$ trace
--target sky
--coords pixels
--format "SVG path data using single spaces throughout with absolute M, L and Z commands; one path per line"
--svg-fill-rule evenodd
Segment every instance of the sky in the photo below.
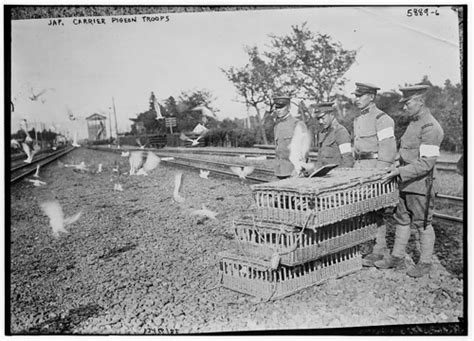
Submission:
M 148 100 L 152 90 L 160 102 L 171 96 L 179 97 L 180 92 L 205 89 L 213 93 L 216 98 L 212 106 L 218 109 L 217 118 L 244 118 L 247 114 L 245 105 L 241 103 L 233 86 L 221 70 L 234 66 L 244 66 L 248 60 L 243 46 L 258 46 L 260 50 L 266 50 L 270 41 L 269 34 L 279 35 L 288 34 L 292 26 L 307 22 L 308 29 L 329 35 L 347 49 L 357 49 L 356 62 L 345 75 L 348 80 L 342 93 L 349 95 L 355 88 L 354 82 L 368 82 L 378 85 L 383 91 L 396 90 L 400 85 L 417 83 L 427 74 L 433 84 L 442 86 L 447 78 L 454 83 L 460 83 L 459 40 L 457 14 L 448 7 L 429 7 L 431 13 L 427 16 L 407 16 L 407 7 L 347 7 L 299 8 L 245 11 L 167 14 L 170 19 L 144 22 L 141 15 L 136 16 L 137 22 L 121 23 L 117 20 L 135 16 L 110 17 L 104 17 L 106 24 L 74 24 L 74 18 L 63 18 L 61 25 L 49 25 L 51 19 L 16 20 L 12 22 L 12 75 L 11 92 L 15 110 L 12 114 L 12 132 L 18 131 L 20 119 L 26 119 L 30 127 L 42 121 L 47 129 L 54 125 L 60 131 L 79 131 L 79 138 L 86 137 L 86 118 L 94 113 L 101 113 L 107 117 L 112 111 L 112 98 L 114 98 L 119 132 L 129 131 L 132 122 L 128 119 L 148 109 Z M 47 90 L 38 101 L 31 101 L 29 97 L 43 90 Z M 77 117 L 76 121 L 68 121 L 68 109 Z M 165 14 L 153 14 L 149 17 L 159 17 Z

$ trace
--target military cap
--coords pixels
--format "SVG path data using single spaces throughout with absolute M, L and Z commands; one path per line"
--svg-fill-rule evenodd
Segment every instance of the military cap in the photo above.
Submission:
M 282 108 L 288 105 L 290 105 L 290 102 L 291 98 L 286 96 L 276 96 L 272 98 L 275 104 L 275 106 L 278 110 L 278 108 Z
M 401 99 L 399 101 L 404 103 L 406 102 L 415 96 L 425 94 L 429 87 L 429 85 L 425 85 L 421 84 L 420 85 L 416 85 L 400 88 L 400 90 L 403 94 Z
M 320 102 L 322 103 L 318 103 L 318 104 L 315 111 L 317 113 L 317 117 L 318 119 L 323 117 L 323 116 L 329 112 L 332 112 L 334 109 L 334 102 Z
M 354 93 L 353 94 L 358 97 L 363 95 L 366 94 L 373 94 L 375 95 L 380 88 L 372 84 L 366 83 L 355 83 L 356 87 L 356 89 Z

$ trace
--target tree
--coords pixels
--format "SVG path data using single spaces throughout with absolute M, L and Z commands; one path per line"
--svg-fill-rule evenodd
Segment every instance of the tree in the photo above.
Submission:
M 239 95 L 242 96 L 246 104 L 254 108 L 256 112 L 257 122 L 262 139 L 264 144 L 268 144 L 267 138 L 261 115 L 262 106 L 270 105 L 272 107 L 273 82 L 272 80 L 273 72 L 269 66 L 260 55 L 257 47 L 245 47 L 245 51 L 248 55 L 249 59 L 249 63 L 240 68 L 231 67 L 227 70 L 221 69 L 227 77 L 235 86 Z
M 214 122 L 217 120 L 213 117 L 203 118 L 203 113 L 199 110 L 191 110 L 198 106 L 204 106 L 214 113 L 219 111 L 213 107 L 212 103 L 215 99 L 211 92 L 207 90 L 198 90 L 194 91 L 181 92 L 176 107 L 177 127 L 177 131 L 192 130 L 199 123 L 203 123 L 203 120 L 207 120 L 211 126 L 215 126 Z
M 321 101 L 329 101 L 333 99 L 335 90 L 340 90 L 346 81 L 344 75 L 355 61 L 357 51 L 344 49 L 339 42 L 333 42 L 329 35 L 313 32 L 307 28 L 305 22 L 300 26 L 294 25 L 290 34 L 282 36 L 270 36 L 272 49 L 265 54 L 271 61 L 271 67 L 275 72 L 274 80 L 276 86 L 285 90 L 287 94 L 297 98 Z

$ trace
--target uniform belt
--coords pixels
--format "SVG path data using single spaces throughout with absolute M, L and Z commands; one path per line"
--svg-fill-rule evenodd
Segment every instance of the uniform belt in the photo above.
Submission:
M 355 152 L 355 159 L 358 160 L 375 159 L 379 158 L 378 157 L 378 153 L 376 152 L 361 152 L 359 153 Z

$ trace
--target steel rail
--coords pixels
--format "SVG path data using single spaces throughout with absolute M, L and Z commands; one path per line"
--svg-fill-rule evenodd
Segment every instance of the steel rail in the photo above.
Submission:
M 11 173 L 19 171 L 21 169 L 28 168 L 27 170 L 14 177 L 11 177 L 10 184 L 12 184 L 19 180 L 36 171 L 37 166 L 43 166 L 55 161 L 64 155 L 75 149 L 75 147 L 71 147 L 71 148 L 59 151 L 49 155 L 40 159 L 34 160 L 32 163 L 24 165 L 11 170 Z
M 215 166 L 221 166 L 223 165 L 227 167 L 233 166 L 242 167 L 241 165 L 225 163 L 182 156 L 176 156 L 180 153 L 176 153 L 172 156 L 176 160 L 162 160 L 164 163 L 198 170 L 201 169 L 206 170 L 227 176 L 231 176 L 238 179 L 238 176 L 232 172 L 231 172 L 216 168 Z M 434 212 L 433 217 L 454 222 L 463 223 L 463 219 L 458 217 L 446 215 L 438 212 Z M 253 176 L 247 176 L 246 179 L 256 182 L 267 182 L 272 179 L 265 179 Z M 164 154 L 169 157 L 173 153 L 169 151 L 163 152 L 158 149 L 147 149 L 152 151 L 159 156 Z M 461 201 L 464 198 L 451 196 L 440 194 L 438 194 L 441 198 L 451 200 Z M 272 172 L 266 169 L 255 169 L 259 172 L 269 176 L 273 174 Z M 117 153 L 121 152 L 123 150 L 117 149 L 112 150 L 96 148 L 90 148 L 92 149 L 106 151 Z M 213 165 L 213 167 L 204 166 L 203 164 Z M 195 162 L 202 163 L 196 166 Z M 140 151 L 144 149 L 136 149 Z

